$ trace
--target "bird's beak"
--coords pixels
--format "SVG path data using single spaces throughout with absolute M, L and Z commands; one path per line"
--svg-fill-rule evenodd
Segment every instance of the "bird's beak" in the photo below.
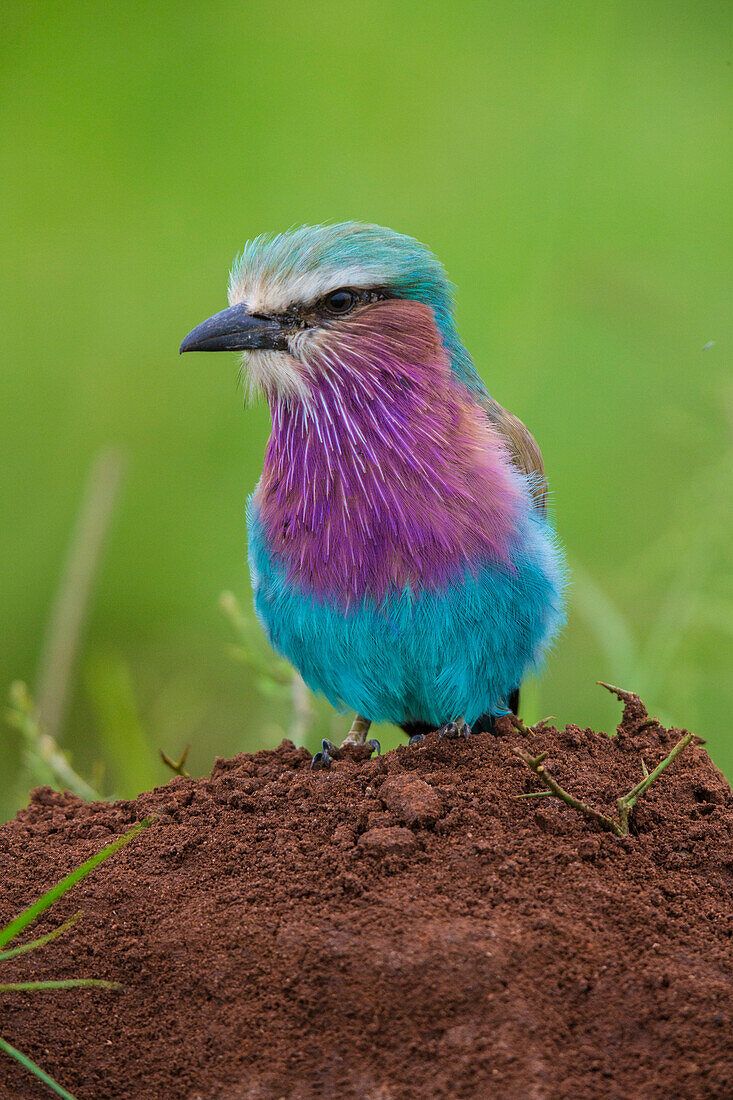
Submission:
M 288 350 L 287 335 L 288 330 L 278 319 L 250 314 L 245 304 L 237 304 L 219 312 L 201 323 L 186 336 L 180 346 L 180 353 L 191 351 L 254 350 L 262 349 L 273 350 Z

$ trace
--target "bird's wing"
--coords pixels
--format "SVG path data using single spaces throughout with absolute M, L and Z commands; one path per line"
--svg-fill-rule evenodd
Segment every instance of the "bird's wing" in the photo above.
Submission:
M 533 436 L 519 418 L 506 410 L 487 394 L 478 398 L 479 403 L 485 411 L 490 421 L 496 428 L 505 441 L 512 461 L 529 479 L 529 486 L 536 510 L 542 516 L 546 516 L 547 498 L 547 484 L 541 452 Z

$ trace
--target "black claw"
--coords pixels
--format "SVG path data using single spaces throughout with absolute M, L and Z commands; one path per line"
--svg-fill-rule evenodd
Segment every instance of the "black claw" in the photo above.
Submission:
M 408 745 L 417 745 L 421 743 L 425 740 L 425 735 L 421 733 L 411 735 L 408 741 Z
M 439 740 L 446 739 L 453 739 L 468 738 L 471 732 L 471 727 L 464 722 L 450 722 L 443 725 L 438 731 Z
M 381 755 L 381 747 L 380 742 L 376 739 L 370 739 L 366 741 L 366 745 L 371 747 L 372 751 L 376 752 L 377 756 Z
M 311 769 L 321 769 L 330 768 L 334 758 L 337 754 L 338 750 L 334 743 L 327 739 L 323 739 L 321 745 L 321 751 L 314 754 L 311 763 Z

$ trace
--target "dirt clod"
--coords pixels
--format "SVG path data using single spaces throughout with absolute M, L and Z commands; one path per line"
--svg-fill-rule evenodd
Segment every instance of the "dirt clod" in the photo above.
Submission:
M 536 797 L 543 787 L 514 751 L 547 752 L 547 765 L 561 787 L 609 816 L 617 812 L 616 800 L 667 756 L 682 732 L 647 723 L 644 708 L 624 698 L 625 714 L 615 739 L 579 727 L 539 729 L 535 736 L 500 722 L 499 735 L 426 742 L 367 760 L 365 753 L 340 753 L 328 770 L 310 771 L 310 754 L 286 741 L 276 750 L 217 761 L 209 779 L 178 778 L 134 801 L 86 804 L 73 796 L 40 789 L 17 817 L 0 829 L 3 878 L 0 921 L 7 920 L 106 842 L 152 811 L 159 820 L 40 919 L 31 931 L 40 936 L 80 909 L 84 916 L 61 940 L 2 964 L 4 981 L 92 976 L 122 982 L 122 994 L 99 990 L 3 995 L 2 1033 L 82 1100 L 352 1100 L 486 1100 L 728 1099 L 733 1089 L 733 796 L 701 746 L 689 744 L 639 801 L 631 816 L 629 836 L 619 838 L 552 797 Z M 0 1098 L 46 1100 L 47 1091 L 8 1059 L 0 1055 Z
M 379 852 L 409 852 L 415 849 L 417 845 L 416 837 L 411 830 L 401 827 L 377 827 L 371 828 L 358 839 L 358 847 L 366 851 Z
M 411 773 L 405 774 L 389 776 L 379 789 L 379 796 L 382 802 L 408 826 L 432 826 L 442 814 L 442 801 L 438 793 L 423 780 Z

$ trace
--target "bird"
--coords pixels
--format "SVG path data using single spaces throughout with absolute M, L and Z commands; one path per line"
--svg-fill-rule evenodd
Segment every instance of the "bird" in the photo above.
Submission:
M 356 714 L 343 744 L 365 743 L 372 723 L 394 723 L 418 744 L 430 730 L 450 739 L 493 730 L 496 716 L 518 712 L 519 686 L 529 671 L 538 669 L 564 623 L 566 572 L 563 550 L 547 515 L 547 482 L 540 449 L 526 426 L 492 397 L 456 331 L 453 288 L 439 259 L 416 239 L 379 225 L 351 221 L 293 228 L 252 238 L 236 257 L 229 276 L 228 307 L 196 326 L 183 340 L 179 352 L 238 351 L 250 392 L 265 394 L 272 422 L 261 477 L 247 504 L 248 557 L 256 612 L 273 649 L 292 664 L 310 689 Z M 326 739 L 313 762 L 329 766 L 336 747 Z

